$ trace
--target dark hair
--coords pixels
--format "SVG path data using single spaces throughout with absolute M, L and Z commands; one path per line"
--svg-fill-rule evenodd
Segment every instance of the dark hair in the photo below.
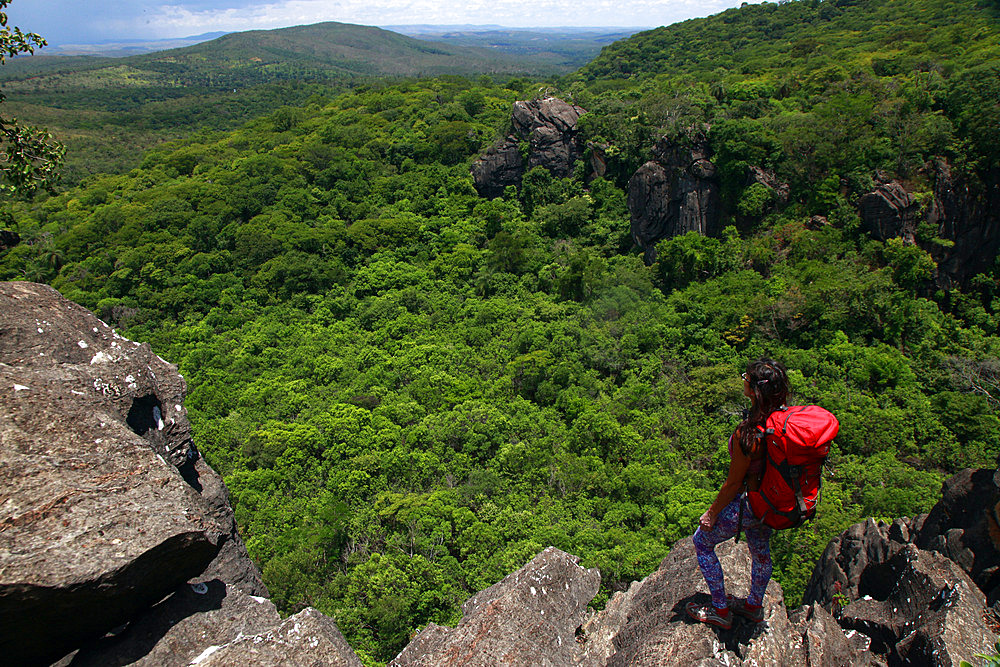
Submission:
M 750 410 L 746 412 L 744 418 L 739 427 L 739 442 L 742 452 L 748 456 L 756 449 L 759 435 L 768 417 L 771 413 L 785 405 L 789 392 L 789 384 L 786 367 L 779 362 L 764 357 L 749 363 L 746 368 L 746 378 L 752 393 Z

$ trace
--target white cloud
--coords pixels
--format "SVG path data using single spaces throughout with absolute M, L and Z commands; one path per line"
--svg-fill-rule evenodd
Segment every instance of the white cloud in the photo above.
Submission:
M 374 25 L 427 24 L 495 24 L 517 27 L 546 26 L 649 26 L 665 24 L 718 12 L 738 3 L 731 0 L 642 0 L 625 5 L 611 0 L 472 0 L 458 2 L 447 0 L 287 0 L 265 4 L 194 9 L 184 4 L 163 5 L 150 10 L 149 23 L 165 36 L 180 36 L 218 30 L 235 31 L 272 28 L 329 21 Z

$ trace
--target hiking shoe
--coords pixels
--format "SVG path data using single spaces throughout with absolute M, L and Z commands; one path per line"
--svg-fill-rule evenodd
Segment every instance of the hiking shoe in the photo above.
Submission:
M 724 629 L 730 629 L 732 626 L 732 612 L 723 615 L 710 604 L 702 605 L 691 602 L 686 605 L 686 613 L 694 620 Z
M 746 599 L 729 596 L 727 599 L 729 609 L 734 613 L 739 615 L 755 623 L 761 623 L 764 619 L 764 610 L 763 606 L 755 609 L 751 609 L 747 607 Z

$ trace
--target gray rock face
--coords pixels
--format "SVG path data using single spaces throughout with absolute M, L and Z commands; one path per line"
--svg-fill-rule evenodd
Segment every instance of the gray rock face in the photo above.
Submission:
M 572 172 L 574 162 L 582 156 L 583 149 L 577 135 L 577 121 L 586 110 L 554 97 L 547 97 L 542 99 L 514 102 L 511 115 L 512 133 L 500 140 L 474 163 L 471 170 L 477 192 L 483 197 L 494 198 L 501 195 L 507 186 L 520 187 L 524 173 L 534 167 L 543 167 L 559 178 L 568 177 Z M 520 142 L 528 142 L 526 166 L 519 148 Z
M 816 566 L 804 594 L 804 600 L 808 603 L 814 602 L 829 608 L 836 599 L 858 599 L 862 579 L 869 567 L 883 564 L 909 540 L 891 540 L 889 527 L 884 523 L 871 520 L 852 525 L 845 532 L 831 540 Z
M 493 199 L 502 195 L 506 187 L 511 186 L 520 187 L 525 170 L 517 138 L 512 136 L 508 136 L 491 147 L 472 165 L 471 170 L 476 190 L 481 196 Z
M 234 641 L 239 637 L 253 636 L 277 628 L 281 620 L 273 604 L 264 598 L 251 596 L 217 579 L 200 585 L 184 584 L 170 596 L 132 620 L 123 631 L 113 636 L 107 636 L 86 646 L 54 667 L 107 667 L 127 665 L 146 667 L 169 667 L 188 664 L 204 654 Z
M 858 203 L 858 209 L 864 228 L 875 238 L 882 241 L 892 238 L 900 237 L 909 243 L 913 243 L 920 206 L 916 199 L 897 181 L 890 181 L 878 185 L 875 190 L 861 197 Z
M 869 521 L 854 525 L 830 543 L 816 567 L 805 594 L 805 600 L 835 610 L 841 626 L 869 638 L 871 651 L 891 664 L 951 665 L 992 647 L 997 635 L 988 622 L 987 598 L 969 572 L 991 585 L 996 575 L 996 539 L 1000 539 L 1000 532 L 992 529 L 997 500 L 994 470 L 966 470 L 947 480 L 942 499 L 929 514 L 911 520 L 897 519 L 891 525 Z
M 529 152 L 528 169 L 541 165 L 555 176 L 561 178 L 569 176 L 572 172 L 573 163 L 582 153 L 577 137 L 577 121 L 586 110 L 554 97 L 548 97 L 538 100 L 514 102 L 512 113 L 512 124 L 516 135 L 529 140 Z
M 694 231 L 709 236 L 718 234 L 721 214 L 718 178 L 714 164 L 708 159 L 710 155 L 707 140 L 702 133 L 690 141 L 676 142 L 663 138 L 654 149 L 655 160 L 646 163 L 630 178 L 627 201 L 631 217 L 631 233 L 636 244 L 644 250 L 647 264 L 656 260 L 655 245 L 657 241 Z
M 599 589 L 600 577 L 598 570 L 587 570 L 579 566 L 576 558 L 550 546 L 522 568 L 491 587 L 470 598 L 463 606 L 463 618 L 454 629 L 431 624 L 417 635 L 403 651 L 390 663 L 393 667 L 462 665 L 467 666 L 518 665 L 555 666 L 572 664 L 576 646 L 576 631 L 584 621 L 587 605 Z
M 859 200 L 858 209 L 865 229 L 876 239 L 902 238 L 906 243 L 914 243 L 917 225 L 924 220 L 937 228 L 936 237 L 952 242 L 950 246 L 934 243 L 924 246 L 938 265 L 936 282 L 939 287 L 950 288 L 963 284 L 971 277 L 990 269 L 1000 249 L 1000 187 L 995 183 L 971 183 L 953 174 L 946 160 L 939 159 L 927 168 L 933 180 L 933 199 L 924 211 L 914 196 L 897 181 L 886 180 Z
M 361 667 L 362 663 L 353 652 L 332 620 L 314 609 L 308 608 L 287 619 L 275 628 L 253 636 L 242 636 L 220 647 L 209 647 L 197 658 L 197 664 L 203 667 L 230 667 L 234 665 L 262 665 L 288 667 L 311 665 L 333 667 Z
M 225 526 L 224 489 L 220 479 L 197 459 L 183 405 L 184 381 L 173 368 L 145 346 L 122 338 L 86 310 L 70 302 L 49 287 L 27 283 L 0 283 L 0 479 L 5 492 L 0 500 L 0 653 L 18 665 L 48 662 L 123 623 L 201 573 L 216 556 L 222 542 L 236 542 L 235 526 Z M 199 490 L 211 490 L 203 497 L 181 475 L 185 468 L 198 472 Z M 241 567 L 256 570 L 247 559 Z
M 984 622 L 985 598 L 965 572 L 952 561 L 936 553 L 921 550 L 911 544 L 898 550 L 894 556 L 881 566 L 875 567 L 869 582 L 859 590 L 863 597 L 846 606 L 840 620 L 840 625 L 872 637 L 872 650 L 887 657 L 890 664 L 953 665 L 963 659 L 971 662 L 974 654 L 990 651 L 997 636 Z
M 996 182 L 997 174 L 992 174 L 993 183 L 984 183 L 984 191 L 952 173 L 950 166 L 945 160 L 937 160 L 933 166 L 934 186 L 934 202 L 927 214 L 927 221 L 938 228 L 938 237 L 953 241 L 955 246 L 948 248 L 937 245 L 928 248 L 938 265 L 938 286 L 948 288 L 964 283 L 968 278 L 990 269 L 1000 248 L 1000 188 Z
M 944 483 L 941 501 L 934 506 L 913 541 L 918 547 L 939 552 L 959 565 L 986 595 L 989 605 L 1000 601 L 1000 482 L 1000 470 L 980 469 L 968 469 L 959 472 Z
M 262 573 L 250 557 L 236 525 L 234 513 L 229 501 L 229 493 L 221 478 L 200 456 L 180 467 L 180 471 L 185 480 L 199 493 L 205 510 L 218 524 L 222 532 L 220 537 L 218 554 L 201 574 L 194 578 L 192 582 L 210 581 L 216 579 L 231 585 L 252 596 L 269 597 L 269 593 L 262 579 Z

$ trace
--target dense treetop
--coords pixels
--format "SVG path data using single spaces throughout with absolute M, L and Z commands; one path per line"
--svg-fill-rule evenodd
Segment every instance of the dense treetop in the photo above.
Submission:
M 471 186 L 469 163 L 507 127 L 511 102 L 536 94 L 543 83 L 453 77 L 366 85 L 274 110 L 232 132 L 205 133 L 151 150 L 129 173 L 93 176 L 62 194 L 7 206 L 25 242 L 0 256 L 0 278 L 45 281 L 177 364 L 190 384 L 187 403 L 199 448 L 226 479 L 251 555 L 260 562 L 276 604 L 286 613 L 310 604 L 331 615 L 368 665 L 389 661 L 421 624 L 456 622 L 461 602 L 551 545 L 582 556 L 582 565 L 602 569 L 599 603 L 653 570 L 675 540 L 690 533 L 727 472 L 725 442 L 744 406 L 739 375 L 747 360 L 767 353 L 789 365 L 796 402 L 817 402 L 837 413 L 843 427 L 828 468 L 818 521 L 775 536 L 776 575 L 794 603 L 829 537 L 863 518 L 910 515 L 929 509 L 946 474 L 963 467 L 994 464 L 1000 439 L 997 395 L 1000 349 L 993 273 L 981 274 L 963 289 L 935 290 L 931 257 L 922 247 L 872 239 L 861 231 L 854 200 L 882 169 L 928 196 L 927 160 L 947 158 L 979 185 L 992 182 L 994 136 L 980 136 L 996 62 L 957 55 L 922 88 L 927 69 L 876 71 L 871 60 L 857 71 L 786 90 L 731 67 L 736 48 L 706 46 L 703 57 L 726 73 L 721 90 L 687 70 L 653 67 L 628 80 L 597 70 L 609 57 L 549 88 L 591 110 L 581 120 L 586 141 L 604 146 L 608 176 L 591 181 L 582 162 L 572 178 L 556 179 L 537 169 L 495 201 L 480 199 Z M 718 239 L 689 234 L 660 243 L 657 263 L 648 268 L 631 249 L 624 185 L 659 135 L 679 136 L 705 122 L 726 191 L 727 229 Z M 735 30 L 763 54 L 797 12 L 835 12 L 832 22 L 879 3 L 802 3 L 735 9 L 701 23 L 706 29 L 753 18 L 760 31 Z M 792 199 L 780 208 L 743 185 L 749 164 L 773 168 L 792 185 Z M 927 16 L 931 44 L 952 21 L 900 10 L 899 26 Z M 981 12 L 984 29 L 996 31 L 992 10 L 958 2 L 949 17 Z M 695 34 L 696 22 L 637 37 L 634 45 L 662 34 Z M 828 226 L 807 225 L 813 212 L 828 217 Z M 788 64 L 790 79 L 798 80 L 803 60 Z M 641 48 L 636 63 L 659 63 Z

